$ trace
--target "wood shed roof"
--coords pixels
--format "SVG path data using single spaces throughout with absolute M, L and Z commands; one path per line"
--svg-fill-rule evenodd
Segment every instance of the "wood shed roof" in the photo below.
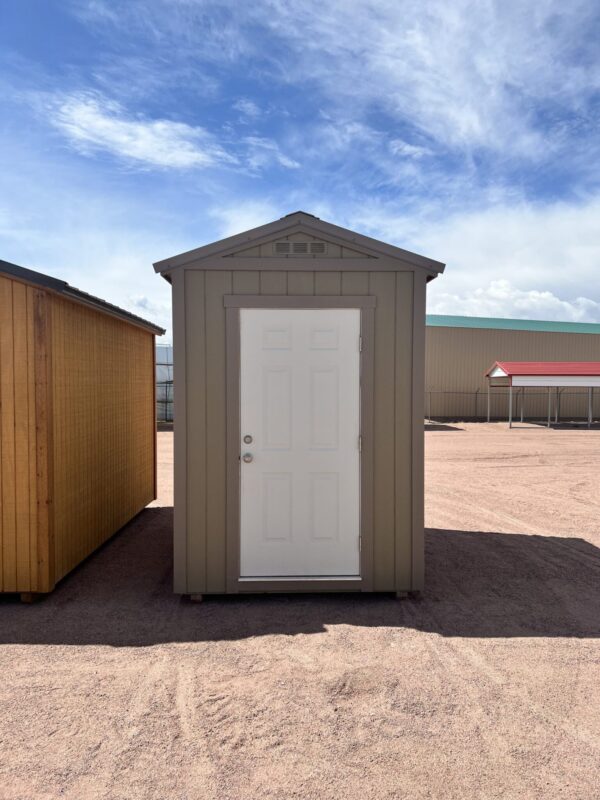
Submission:
M 428 273 L 428 281 L 444 271 L 445 264 L 322 220 L 307 212 L 299 211 L 287 215 L 278 220 L 171 257 L 154 263 L 154 270 L 170 281 L 169 273 L 176 269 L 184 267 L 191 268 L 232 269 L 231 258 L 236 256 L 241 249 L 247 249 L 255 245 L 272 241 L 298 233 L 303 233 L 348 247 L 364 257 L 353 267 L 363 270 L 382 270 L 382 259 L 400 262 Z M 339 260 L 335 261 L 338 267 L 332 267 L 333 258 L 309 258 L 302 260 L 302 268 L 316 270 L 340 269 Z M 300 267 L 301 261 L 292 257 L 285 261 L 285 256 L 278 260 L 278 269 L 291 269 Z M 244 261 L 261 261 L 260 267 L 253 265 L 254 269 L 269 268 L 264 258 L 257 256 Z M 353 268 L 349 258 L 343 269 Z M 202 262 L 207 262 L 210 266 L 203 267 Z
M 164 335 L 164 329 L 138 316 L 102 299 L 71 286 L 66 282 L 43 273 L 19 266 L 0 259 L 0 273 L 24 282 L 55 292 L 75 301 L 89 306 L 97 310 L 122 319 L 145 329 L 157 335 Z

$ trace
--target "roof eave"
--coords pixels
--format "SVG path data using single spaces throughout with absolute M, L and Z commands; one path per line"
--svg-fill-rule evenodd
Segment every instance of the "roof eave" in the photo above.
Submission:
M 347 242 L 349 247 L 363 248 L 374 253 L 387 256 L 423 269 L 429 274 L 429 281 L 445 271 L 445 264 L 367 236 L 319 219 L 304 212 L 295 212 L 278 220 L 250 230 L 153 263 L 155 272 L 163 274 L 199 261 L 210 256 L 217 256 L 243 245 L 252 246 L 252 242 L 272 235 L 283 234 L 283 231 L 293 228 L 302 227 L 313 233 L 335 236 L 339 239 Z
M 65 281 L 0 259 L 0 274 L 4 274 L 21 282 L 32 285 L 87 306 L 141 328 L 156 335 L 164 335 L 166 330 L 136 315 L 109 302 L 71 286 Z

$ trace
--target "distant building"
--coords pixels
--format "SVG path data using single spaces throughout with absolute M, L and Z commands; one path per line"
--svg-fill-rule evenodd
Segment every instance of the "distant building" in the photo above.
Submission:
M 487 412 L 487 389 L 485 372 L 494 361 L 600 361 L 600 324 L 561 322 L 439 315 L 427 315 L 426 342 L 425 414 L 434 418 L 459 419 L 484 418 Z M 583 389 L 560 389 L 553 393 L 553 410 L 557 404 L 561 418 L 587 418 L 587 391 Z M 520 413 L 520 403 L 523 398 L 526 417 L 544 417 L 547 413 L 547 392 L 542 390 L 530 390 L 523 397 L 515 396 L 515 412 Z M 492 417 L 506 418 L 506 390 L 495 390 L 492 399 Z M 594 415 L 600 414 L 600 396 L 595 399 Z

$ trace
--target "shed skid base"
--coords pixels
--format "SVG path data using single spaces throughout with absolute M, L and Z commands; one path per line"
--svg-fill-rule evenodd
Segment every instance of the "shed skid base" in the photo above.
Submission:
M 190 602 L 197 603 L 199 603 L 203 601 L 203 595 L 201 594 L 197 594 L 193 593 L 195 594 L 190 594 L 189 597 Z
M 20 592 L 20 602 L 30 604 L 38 601 L 45 597 L 45 593 L 35 592 Z

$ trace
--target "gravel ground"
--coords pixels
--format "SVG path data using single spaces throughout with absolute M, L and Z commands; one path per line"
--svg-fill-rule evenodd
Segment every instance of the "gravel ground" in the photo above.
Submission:
M 387 596 L 299 596 L 211 599 L 197 606 L 171 595 L 172 434 L 159 433 L 160 499 L 60 585 L 52 596 L 31 607 L 5 596 L 0 602 L 0 793 L 2 800 L 50 798 L 101 799 L 258 800 L 263 798 L 484 800 L 521 798 L 600 798 L 600 431 L 547 430 L 530 426 L 510 431 L 504 425 L 459 424 L 429 428 L 426 434 L 427 476 L 427 591 L 423 600 L 397 601 Z

